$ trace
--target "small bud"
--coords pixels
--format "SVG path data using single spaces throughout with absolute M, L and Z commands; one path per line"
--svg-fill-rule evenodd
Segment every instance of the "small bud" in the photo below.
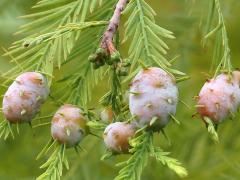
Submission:
M 97 57 L 95 54 L 91 54 L 88 58 L 89 61 L 91 62 L 95 62 Z
M 122 64 L 123 67 L 127 67 L 131 66 L 131 63 L 127 61 L 123 63 Z
M 119 62 L 120 60 L 120 56 L 119 52 L 116 52 L 111 55 L 111 60 L 114 62 Z
M 106 64 L 105 63 L 103 59 L 97 59 L 93 64 L 93 68 L 96 69 L 97 69 L 102 66 Z
M 120 76 L 127 76 L 128 75 L 128 71 L 127 68 L 121 68 L 117 70 L 117 74 Z
M 92 67 L 93 65 L 93 69 L 98 69 L 100 67 L 99 64 L 95 63 L 93 63 Z
M 32 39 L 28 39 L 24 41 L 22 45 L 23 45 L 23 47 L 27 48 L 31 46 L 32 42 Z
M 113 65 L 113 62 L 111 58 L 107 57 L 105 60 L 106 64 L 109 65 Z
M 105 65 L 105 61 L 103 59 L 99 59 L 101 60 L 97 61 L 99 65 L 100 66 L 104 66 Z
M 106 50 L 102 48 L 98 48 L 96 52 L 97 55 L 103 57 L 105 57 L 107 55 Z

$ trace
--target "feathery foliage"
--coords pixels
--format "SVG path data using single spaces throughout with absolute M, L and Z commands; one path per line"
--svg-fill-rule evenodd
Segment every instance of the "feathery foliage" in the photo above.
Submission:
M 57 0 L 52 2 L 45 1 L 41 1 L 33 8 L 39 9 L 39 12 L 24 16 L 21 18 L 37 18 L 37 19 L 25 25 L 23 25 L 17 33 L 24 33 L 33 34 L 21 40 L 14 43 L 12 47 L 10 47 L 10 51 L 4 55 L 11 55 L 13 62 L 17 63 L 18 66 L 3 74 L 3 76 L 9 76 L 14 74 L 14 76 L 24 70 L 25 71 L 34 70 L 39 71 L 47 75 L 52 80 L 54 66 L 58 66 L 60 68 L 62 64 L 66 61 L 76 42 L 79 38 L 81 33 L 82 28 L 92 27 L 90 24 L 86 24 L 81 27 L 72 27 L 71 22 L 72 24 L 83 23 L 86 19 L 86 15 L 92 12 L 94 7 L 97 5 L 96 1 L 85 1 L 81 0 L 69 1 L 61 1 Z M 44 24 L 40 27 L 39 24 Z M 93 17 L 96 14 L 92 14 Z M 64 30 L 68 29 L 67 32 Z M 101 14 L 98 16 L 101 17 Z
M 185 74 L 170 67 L 171 65 L 169 61 L 164 57 L 167 53 L 168 48 L 169 49 L 168 45 L 164 42 L 163 38 L 175 39 L 175 38 L 172 32 L 161 27 L 155 23 L 155 19 L 154 17 L 156 14 L 152 7 L 143 0 L 132 0 L 127 7 L 123 13 L 130 16 L 125 24 L 125 31 L 124 38 L 123 42 L 129 40 L 131 41 L 129 49 L 129 58 L 132 59 L 132 69 L 135 69 L 137 64 L 141 64 L 141 59 L 148 65 L 155 65 L 159 66 L 165 70 L 176 75 L 184 76 Z
M 52 92 L 53 95 L 57 95 L 57 100 L 60 96 L 61 101 L 85 105 L 91 99 L 91 89 L 95 86 L 99 79 L 103 78 L 102 70 L 94 70 L 91 65 L 87 60 L 87 58 L 91 52 L 95 50 L 100 39 L 103 30 L 89 29 L 93 27 L 102 26 L 107 23 L 103 21 L 91 21 L 92 19 L 97 20 L 103 20 L 108 17 L 109 9 L 114 3 L 111 1 L 100 2 L 94 1 L 89 2 L 80 0 L 78 1 L 68 1 L 64 2 L 58 1 L 49 3 L 44 1 L 35 6 L 40 12 L 24 16 L 22 18 L 36 18 L 38 19 L 23 26 L 19 32 L 20 33 L 35 33 L 15 43 L 5 55 L 10 56 L 17 66 L 2 75 L 7 79 L 6 83 L 8 83 L 10 79 L 14 79 L 15 75 L 24 71 L 40 71 L 49 77 L 50 83 L 54 72 L 54 66 L 60 67 L 69 63 L 77 57 L 81 59 L 76 67 L 69 75 L 65 73 L 61 76 L 65 76 L 53 87 L 62 87 L 57 91 Z M 100 10 L 93 10 L 99 3 L 103 6 Z M 40 22 L 44 23 L 40 31 L 37 29 Z M 56 23 L 52 27 L 46 23 L 50 21 Z M 74 72 L 76 78 L 65 78 L 71 76 Z M 84 22 L 86 18 L 86 12 L 88 15 L 87 20 L 91 20 L 88 22 Z M 63 84 L 67 84 L 69 85 L 63 88 Z M 58 14 L 52 17 L 52 13 Z M 40 11 L 42 7 L 45 11 Z M 78 88 L 75 88 L 77 83 Z M 65 96 L 61 97 L 63 93 Z M 65 11 L 68 11 L 67 15 Z M 69 55 L 72 50 L 72 53 Z
M 213 57 L 213 68 L 216 68 L 215 73 L 215 77 L 220 71 L 224 71 L 230 73 L 232 69 L 232 68 L 229 43 L 228 36 L 225 23 L 224 18 L 221 7 L 220 1 L 218 0 L 213 0 L 209 1 L 209 11 L 208 13 L 207 24 L 205 28 L 205 32 L 207 33 L 204 37 L 203 43 L 206 44 L 207 38 L 208 40 L 211 36 L 215 36 L 214 50 Z M 217 23 L 215 26 L 215 21 L 217 21 Z
M 116 70 L 117 69 L 113 69 L 112 71 L 111 69 L 110 83 L 111 87 L 110 91 L 105 94 L 100 100 L 100 103 L 104 105 L 105 106 L 111 106 L 113 110 L 117 115 L 123 113 L 121 112 L 123 97 L 123 93 L 121 87 L 121 78 L 117 75 Z
M 155 158 L 158 161 L 167 166 L 175 172 L 181 177 L 186 177 L 188 173 L 187 172 L 185 168 L 181 166 L 181 163 L 177 160 L 167 156 L 171 153 L 165 152 L 161 149 L 157 147 L 154 147 L 153 142 L 153 133 L 151 132 L 137 131 L 142 133 L 142 134 L 130 140 L 130 144 L 132 147 L 130 151 L 132 154 L 128 160 L 121 163 L 117 164 L 117 166 L 123 166 L 123 168 L 119 171 L 119 175 L 114 179 L 117 180 L 140 180 L 144 167 L 147 165 L 148 160 L 150 156 Z
M 130 139 L 130 144 L 132 147 L 132 148 L 129 153 L 133 153 L 128 160 L 121 163 L 118 163 L 117 166 L 123 166 L 123 167 L 119 172 L 119 174 L 116 178 L 115 176 L 115 180 L 139 180 L 141 176 L 143 169 L 147 164 L 149 156 L 149 154 L 151 151 L 152 145 L 151 147 L 152 141 L 152 134 L 150 133 L 144 132 L 144 133 L 135 138 L 131 140 Z
M 186 177 L 188 174 L 187 170 L 182 166 L 181 167 L 181 163 L 177 160 L 173 158 L 166 156 L 170 154 L 169 152 L 164 152 L 162 149 L 158 148 L 155 147 L 153 153 L 152 151 L 152 156 L 156 158 L 156 160 L 161 162 L 162 164 L 167 166 L 171 169 L 178 175 L 180 176 L 178 177 Z
M 209 133 L 210 134 L 213 141 L 217 143 L 219 142 L 219 139 L 217 131 L 217 125 L 214 124 L 210 118 L 206 117 L 204 117 L 204 120 L 207 125 L 207 129 Z
M 0 136 L 0 138 L 3 137 L 5 141 L 9 136 L 10 134 L 14 140 L 14 135 L 10 122 L 6 121 L 8 120 L 3 120 L 0 124 L 0 133 L 1 131 Z M 18 125 L 17 126 L 18 128 Z
M 52 180 L 58 180 L 62 176 L 63 166 L 65 166 L 67 170 L 68 168 L 69 170 L 69 165 L 65 153 L 66 146 L 63 144 L 61 145 L 56 143 L 58 142 L 55 141 L 50 141 L 50 143 L 48 143 L 38 157 L 39 158 L 44 154 L 46 154 L 50 149 L 54 147 L 54 151 L 53 152 L 47 161 L 39 168 L 44 169 L 46 168 L 46 171 L 37 178 L 37 180 L 43 180 L 47 179 Z
M 91 99 L 92 93 L 92 89 L 100 80 L 104 78 L 104 70 L 103 68 L 95 70 L 92 66 L 90 62 L 88 61 L 88 57 L 92 52 L 96 50 L 103 32 L 103 28 L 96 29 L 88 29 L 81 32 L 81 36 L 77 42 L 76 42 L 71 54 L 68 57 L 65 63 L 64 63 L 68 69 L 70 65 L 72 70 L 72 71 L 60 75 L 60 77 L 53 86 L 54 89 L 58 89 L 57 91 L 53 92 L 53 96 L 62 100 L 60 101 L 71 103 L 77 103 L 78 105 L 85 106 Z M 109 8 L 113 5 L 113 1 L 107 1 L 100 10 L 96 10 L 91 16 L 89 16 L 88 20 L 94 20 L 98 19 L 102 20 L 107 19 L 110 13 Z

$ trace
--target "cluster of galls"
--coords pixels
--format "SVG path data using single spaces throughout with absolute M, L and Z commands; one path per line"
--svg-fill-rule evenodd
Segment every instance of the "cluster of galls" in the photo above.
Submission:
M 130 148 L 129 139 L 133 138 L 137 129 L 145 127 L 147 130 L 154 131 L 159 131 L 168 124 L 170 116 L 175 114 L 178 100 L 178 91 L 174 77 L 169 74 L 160 68 L 152 67 L 140 71 L 133 80 L 130 86 L 129 108 L 134 119 L 131 123 L 123 122 L 116 122 L 109 125 L 104 132 L 104 141 L 108 149 L 117 153 L 128 153 Z M 18 76 L 14 82 L 9 88 L 6 93 L 3 100 L 3 111 L 6 119 L 12 123 L 30 122 L 39 111 L 41 106 L 48 96 L 49 92 L 47 81 L 43 75 L 35 72 L 29 72 Z M 65 144 L 67 148 L 76 146 L 82 140 L 84 136 L 88 134 L 88 128 L 86 124 L 87 121 L 82 110 L 74 105 L 67 104 L 62 106 L 56 113 L 53 118 L 51 128 L 52 138 L 61 144 Z M 114 113 L 110 107 L 106 107 L 101 114 L 103 121 L 111 123 L 114 117 Z
M 128 74 L 129 66 L 131 65 L 129 61 L 127 60 L 122 60 L 119 52 L 117 51 L 112 52 L 111 54 L 106 50 L 102 48 L 98 48 L 95 53 L 90 55 L 88 59 L 93 64 L 93 68 L 96 69 L 100 68 L 100 67 L 105 65 L 106 64 L 113 67 L 116 71 L 117 75 L 121 76 L 125 76 Z
M 111 151 L 118 153 L 128 153 L 130 147 L 129 143 L 129 139 L 133 138 L 137 129 L 145 127 L 147 131 L 160 131 L 168 124 L 169 120 L 176 112 L 176 108 L 178 100 L 178 89 L 176 85 L 176 82 L 174 77 L 163 70 L 159 68 L 155 67 L 145 69 L 141 70 L 135 77 L 132 82 L 130 86 L 130 90 L 129 105 L 130 111 L 134 119 L 131 123 L 122 122 L 118 122 L 111 124 L 105 129 L 104 136 L 104 141 L 107 148 Z
M 46 100 L 49 94 L 49 90 L 46 78 L 42 74 L 35 72 L 27 72 L 18 76 L 15 80 L 9 87 L 3 98 L 3 113 L 7 121 L 11 123 L 30 123 L 40 110 L 41 106 Z M 76 146 L 88 132 L 88 129 L 86 123 L 86 119 L 82 110 L 73 105 L 67 104 L 62 106 L 61 106 L 54 116 L 52 120 L 51 131 L 53 139 L 57 141 L 61 144 L 65 144 L 67 148 Z
M 197 96 L 197 110 L 200 115 L 203 119 L 203 121 L 205 117 L 210 118 L 214 124 L 218 124 L 235 113 L 239 107 L 240 103 L 240 71 L 234 71 L 231 75 L 222 73 L 215 78 L 208 80 L 207 81 L 202 88 L 199 94 L 199 96 Z

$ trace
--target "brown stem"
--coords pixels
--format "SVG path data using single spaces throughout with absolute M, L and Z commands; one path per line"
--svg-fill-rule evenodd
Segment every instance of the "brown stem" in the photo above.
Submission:
M 117 4 L 113 15 L 106 30 L 103 35 L 100 47 L 108 51 L 108 53 L 112 54 L 113 53 L 117 50 L 116 49 L 113 43 L 113 37 L 117 30 L 120 22 L 120 17 L 122 12 L 126 6 L 126 5 L 128 2 L 128 0 L 119 0 Z

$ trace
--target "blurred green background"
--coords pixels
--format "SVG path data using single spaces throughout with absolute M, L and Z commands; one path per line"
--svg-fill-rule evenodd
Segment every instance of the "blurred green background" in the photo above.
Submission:
M 189 176 L 184 179 L 195 180 L 201 180 L 206 179 L 215 180 L 224 179 L 229 180 L 240 179 L 240 156 L 239 152 L 240 148 L 240 128 L 239 115 L 232 121 L 228 121 L 219 127 L 219 134 L 221 141 L 219 144 L 214 144 L 210 139 L 202 122 L 198 117 L 194 118 L 190 117 L 195 113 L 193 96 L 197 95 L 206 78 L 204 73 L 209 73 L 212 59 L 212 49 L 211 42 L 206 48 L 202 48 L 201 42 L 202 34 L 202 26 L 206 17 L 208 8 L 208 0 L 195 1 L 193 0 L 147 0 L 152 6 L 157 13 L 156 19 L 157 23 L 175 33 L 176 39 L 167 41 L 170 47 L 169 58 L 180 56 L 175 64 L 177 68 L 191 76 L 191 79 L 179 85 L 181 99 L 191 107 L 190 109 L 179 102 L 177 117 L 181 122 L 180 127 L 172 123 L 165 129 L 173 145 L 169 145 L 162 135 L 156 135 L 155 143 L 160 146 L 166 151 L 170 151 L 172 156 L 180 160 L 189 172 Z M 43 161 L 35 161 L 36 156 L 50 137 L 49 129 L 45 127 L 44 128 L 32 129 L 25 125 L 21 130 L 21 135 L 17 136 L 15 140 L 0 141 L 0 180 L 21 180 L 34 179 L 42 172 L 39 168 Z M 83 180 L 111 180 L 117 173 L 119 169 L 114 166 L 116 162 L 126 157 L 119 157 L 103 162 L 99 160 L 104 151 L 103 143 L 94 137 L 87 137 L 84 141 L 82 146 L 89 151 L 77 154 L 72 150 L 68 150 L 68 154 L 71 166 L 70 171 L 64 173 L 63 179 L 70 180 L 80 179 Z M 33 12 L 30 7 L 38 1 L 34 0 L 0 0 L 0 53 L 3 54 L 3 48 L 8 48 L 12 42 L 22 37 L 12 35 L 19 26 L 27 22 L 16 17 Z M 240 48 L 239 44 L 240 40 L 240 23 L 239 19 L 240 15 L 240 0 L 221 0 L 230 42 L 232 61 L 235 67 L 240 67 Z M 179 179 L 173 172 L 151 159 L 144 171 L 142 178 L 144 180 Z M 7 61 L 11 58 L 4 57 L 0 57 L 0 72 L 6 72 L 11 66 Z M 102 94 L 97 89 L 94 94 L 96 99 Z M 53 105 L 48 103 L 44 108 L 49 109 Z M 3 94 L 2 88 L 0 93 Z

